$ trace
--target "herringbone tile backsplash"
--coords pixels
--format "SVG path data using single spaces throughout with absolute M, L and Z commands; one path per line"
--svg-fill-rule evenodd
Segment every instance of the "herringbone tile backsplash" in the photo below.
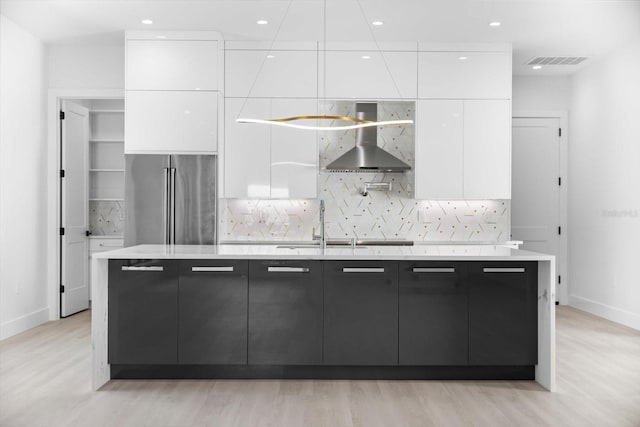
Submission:
M 326 233 L 329 238 L 355 237 L 359 239 L 404 239 L 416 241 L 445 242 L 502 242 L 509 240 L 510 218 L 510 200 L 460 201 L 431 201 L 414 199 L 413 190 L 414 175 L 412 171 L 401 174 L 386 173 L 333 173 L 321 171 L 326 165 L 355 145 L 355 131 L 341 132 L 321 132 L 319 136 L 320 158 L 318 200 L 253 200 L 221 199 L 220 240 L 271 240 L 294 241 L 311 239 L 312 231 L 319 228 L 319 199 L 324 199 L 326 206 Z M 384 127 L 378 130 L 378 145 L 414 168 L 414 126 Z M 414 117 L 414 102 L 378 102 L 378 120 L 387 120 Z M 354 115 L 355 102 L 342 101 L 325 105 L 327 114 L 342 115 Z M 391 182 L 391 191 L 369 191 L 367 196 L 361 195 L 365 182 Z

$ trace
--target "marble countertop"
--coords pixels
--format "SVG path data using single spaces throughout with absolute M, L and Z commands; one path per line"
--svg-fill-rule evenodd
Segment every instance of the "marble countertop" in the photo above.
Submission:
M 506 247 L 501 245 L 430 245 L 396 246 L 336 247 L 329 247 L 323 251 L 318 247 L 294 248 L 283 248 L 276 245 L 253 245 L 224 244 L 220 245 L 140 245 L 93 254 L 93 259 L 243 259 L 287 259 L 340 260 L 452 260 L 481 261 L 486 260 L 501 261 L 547 261 L 554 260 L 554 256 Z

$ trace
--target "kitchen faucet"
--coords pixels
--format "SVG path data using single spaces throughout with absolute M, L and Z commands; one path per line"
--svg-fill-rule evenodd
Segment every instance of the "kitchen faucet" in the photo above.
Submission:
M 319 240 L 320 246 L 322 250 L 326 250 L 326 243 L 325 220 L 325 203 L 323 199 L 320 200 L 319 212 L 320 230 L 320 234 L 318 235 L 315 234 L 315 230 L 313 230 L 312 236 L 314 240 Z

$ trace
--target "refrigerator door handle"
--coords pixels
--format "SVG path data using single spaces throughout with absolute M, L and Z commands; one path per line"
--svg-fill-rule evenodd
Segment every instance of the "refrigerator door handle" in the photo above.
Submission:
M 162 217 L 163 239 L 164 245 L 169 244 L 169 224 L 170 220 L 169 211 L 169 201 L 170 197 L 169 190 L 169 168 L 163 168 L 163 196 Z
M 176 181 L 175 176 L 176 172 L 176 168 L 170 168 L 170 220 L 169 224 L 170 240 L 169 244 L 175 244 L 176 240 L 176 229 L 175 225 L 176 219 L 176 191 L 175 193 L 176 185 Z

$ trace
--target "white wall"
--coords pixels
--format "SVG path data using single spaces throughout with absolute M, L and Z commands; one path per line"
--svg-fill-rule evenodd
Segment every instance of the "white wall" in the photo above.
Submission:
M 580 308 L 633 327 L 640 330 L 640 277 L 638 270 L 640 255 L 640 79 L 640 41 L 636 41 L 576 74 L 571 80 L 572 99 L 570 112 L 571 140 L 569 147 L 569 276 L 571 280 L 570 303 Z
M 568 110 L 570 106 L 570 80 L 568 76 L 513 76 L 512 108 L 513 112 L 548 110 Z
M 0 14 L 0 252 L 0 339 L 13 335 L 48 320 L 47 282 L 46 277 L 47 210 L 46 205 L 46 147 L 44 129 L 45 79 L 44 47 L 39 40 Z
M 48 79 L 48 88 L 53 89 L 124 89 L 124 41 L 119 45 L 49 45 L 47 51 Z

